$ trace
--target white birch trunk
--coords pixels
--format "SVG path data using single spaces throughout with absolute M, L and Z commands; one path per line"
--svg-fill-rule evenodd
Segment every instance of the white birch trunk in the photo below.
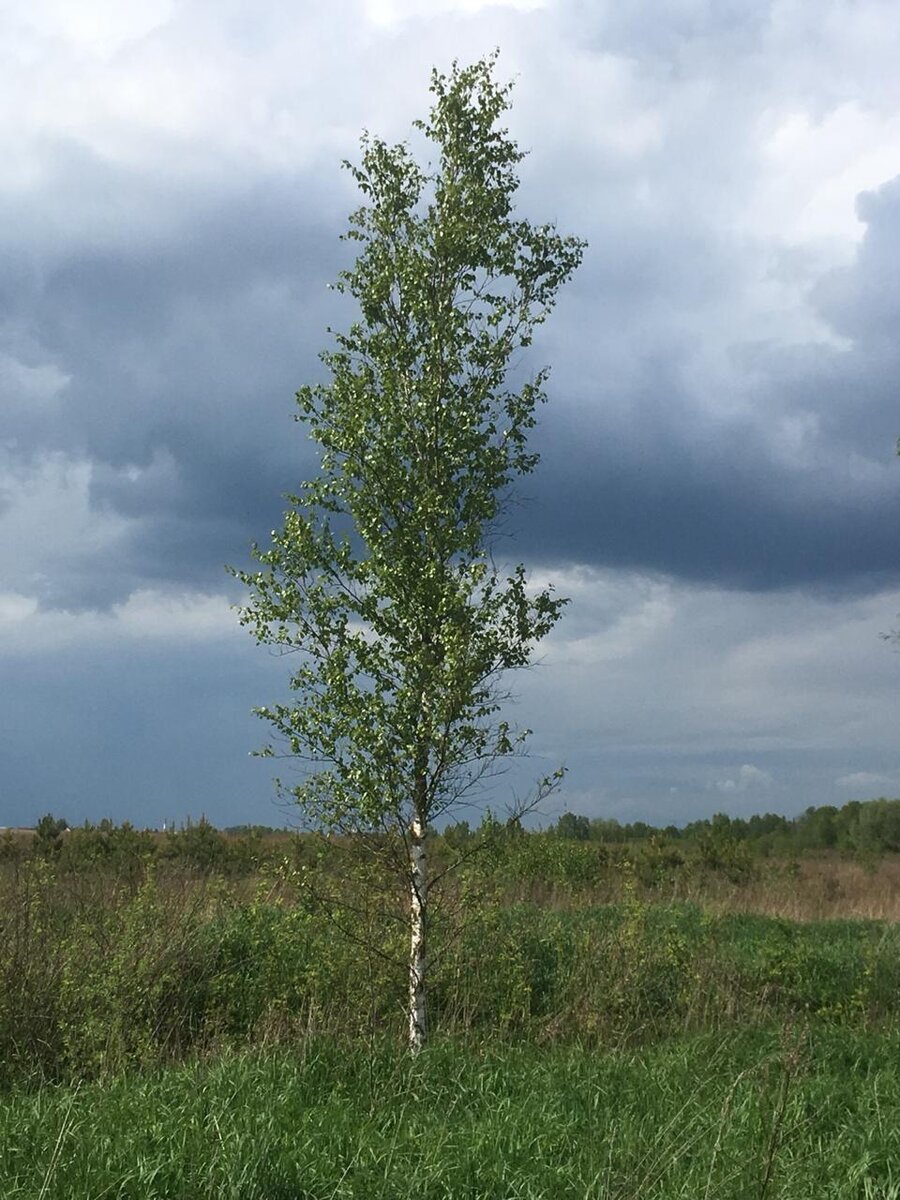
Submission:
M 426 853 L 426 826 L 417 816 L 412 822 L 410 849 L 410 903 L 411 933 L 409 967 L 409 1045 L 411 1053 L 416 1054 L 423 1048 L 426 1038 L 426 1000 L 425 981 L 427 964 L 426 942 L 427 889 L 428 883 Z

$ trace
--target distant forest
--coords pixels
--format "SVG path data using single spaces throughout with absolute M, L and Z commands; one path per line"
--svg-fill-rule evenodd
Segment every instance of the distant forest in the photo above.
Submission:
M 900 852 L 900 799 L 881 798 L 868 801 L 852 801 L 839 808 L 831 805 L 811 807 L 792 819 L 772 812 L 743 819 L 722 813 L 681 826 L 655 827 L 643 821 L 628 823 L 565 812 L 545 830 L 529 830 L 514 822 L 502 822 L 488 810 L 477 826 L 463 820 L 434 831 L 437 849 L 458 850 L 481 839 L 502 840 L 522 838 L 625 848 L 629 843 L 651 852 L 667 845 L 717 861 L 730 847 L 744 857 L 788 857 L 825 852 L 867 857 Z M 218 830 L 205 818 L 165 832 L 137 829 L 127 822 L 117 825 L 108 819 L 71 828 L 65 819 L 46 814 L 34 830 L 4 831 L 0 836 L 0 860 L 35 856 L 75 864 L 112 858 L 137 860 L 146 857 L 187 861 L 204 869 L 229 869 L 242 874 L 275 855 L 289 842 L 298 850 L 314 835 L 257 824 L 234 825 Z
M 606 818 L 591 818 L 568 812 L 564 813 L 552 827 L 550 832 L 567 839 L 613 843 L 643 841 L 662 838 L 690 842 L 713 837 L 745 843 L 762 853 L 793 854 L 824 850 L 835 850 L 853 853 L 880 853 L 900 851 L 900 799 L 879 798 L 871 801 L 852 801 L 839 808 L 831 805 L 809 807 L 794 819 L 772 813 L 742 818 L 721 813 L 681 826 L 669 825 L 661 829 L 640 821 L 628 824 Z

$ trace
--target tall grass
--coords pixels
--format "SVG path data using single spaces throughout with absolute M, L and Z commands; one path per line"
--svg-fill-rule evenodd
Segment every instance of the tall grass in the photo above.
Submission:
M 346 908 L 325 910 L 302 870 L 235 879 L 136 858 L 122 871 L 33 860 L 10 863 L 0 878 L 0 1193 L 5 1199 L 323 1200 L 433 1198 L 711 1200 L 900 1200 L 900 926 L 872 919 L 789 920 L 779 909 L 793 886 L 813 886 L 815 864 L 769 864 L 769 916 L 746 910 L 763 877 L 736 864 L 702 876 L 665 862 L 611 865 L 581 852 L 561 857 L 549 841 L 511 852 L 459 884 L 460 923 L 439 917 L 432 930 L 431 1016 L 438 1037 L 416 1062 L 402 1054 L 405 930 L 401 913 L 378 913 L 384 897 L 354 891 Z M 832 886 L 826 904 L 856 903 L 846 874 Z
M 356 1047 L 329 1041 L 307 1042 L 305 1054 L 269 1051 L 72 1089 L 51 1088 L 8 1096 L 0 1105 L 0 1193 L 8 1200 L 69 1200 L 73 1197 L 116 1197 L 120 1200 L 444 1200 L 539 1200 L 712 1200 L 888 1199 L 900 1195 L 900 1038 L 837 1031 L 813 1027 L 684 1039 L 641 1050 L 593 1054 L 578 1046 L 465 1048 L 438 1042 L 414 1063 L 384 1045 Z
M 506 901 L 527 900 L 549 907 L 593 906 L 621 901 L 631 889 L 645 900 L 690 902 L 720 912 L 754 913 L 804 922 L 852 918 L 900 922 L 900 855 L 892 854 L 863 859 L 830 852 L 813 853 L 799 858 L 752 857 L 747 847 L 736 843 L 715 867 L 682 853 L 681 848 L 652 840 L 642 844 L 607 848 L 601 843 L 578 843 L 533 834 L 516 843 L 500 846 L 490 869 L 495 884 Z
M 405 931 L 402 922 L 378 921 L 364 909 L 324 915 L 304 891 L 292 892 L 284 880 L 266 880 L 251 893 L 213 877 L 196 878 L 149 869 L 143 876 L 112 882 L 105 874 L 58 875 L 44 862 L 21 864 L 0 886 L 0 1083 L 109 1077 L 127 1068 L 151 1068 L 225 1050 L 317 1036 L 403 1038 Z M 545 1045 L 577 1042 L 598 1047 L 626 1047 L 682 1033 L 760 1025 L 812 1015 L 859 1029 L 892 1022 L 900 1015 L 900 926 L 856 921 L 808 923 L 710 910 L 688 903 L 650 904 L 633 888 L 621 902 L 602 906 L 548 907 L 483 895 L 457 929 L 434 924 L 430 1012 L 435 1030 L 471 1041 L 493 1037 Z

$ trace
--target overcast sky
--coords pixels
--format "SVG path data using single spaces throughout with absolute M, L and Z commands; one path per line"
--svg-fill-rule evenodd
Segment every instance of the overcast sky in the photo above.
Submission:
M 294 390 L 319 376 L 327 325 L 349 317 L 326 287 L 348 260 L 339 236 L 357 199 L 340 160 L 354 157 L 363 128 L 399 141 L 428 106 L 428 72 L 500 49 L 499 75 L 518 79 L 509 126 L 529 155 L 523 166 L 519 211 L 589 240 L 585 261 L 534 348 L 533 368 L 551 364 L 550 399 L 534 439 L 543 463 L 526 484 L 510 552 L 573 600 L 534 668 L 509 682 L 520 697 L 511 717 L 534 728 L 532 771 L 570 767 L 559 809 L 669 824 L 722 810 L 741 814 L 900 794 L 900 658 L 878 635 L 900 623 L 900 189 L 900 27 L 895 0 L 499 0 L 300 0 L 6 0 L 0 33 L 0 824 L 31 823 L 48 809 L 74 823 L 107 815 L 148 825 L 205 813 L 217 823 L 282 823 L 267 762 L 249 756 L 267 735 L 251 708 L 283 697 L 288 670 L 240 629 L 230 606 L 241 597 L 224 571 L 280 521 L 281 496 L 314 467 L 302 428 L 292 421 Z

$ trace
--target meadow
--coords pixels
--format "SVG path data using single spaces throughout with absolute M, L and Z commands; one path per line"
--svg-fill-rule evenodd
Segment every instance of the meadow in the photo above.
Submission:
M 896 924 L 900 860 L 837 854 L 753 857 L 733 843 L 686 852 L 657 837 L 626 846 L 517 832 L 497 838 L 456 874 L 432 930 L 435 955 L 430 996 L 433 1040 L 418 1061 L 403 1054 L 404 925 L 386 884 L 366 872 L 353 847 L 324 847 L 312 837 L 226 838 L 207 828 L 182 842 L 110 828 L 76 840 L 19 845 L 0 867 L 0 1195 L 12 1197 L 291 1197 L 733 1197 L 900 1197 L 900 925 Z M 359 868 L 359 882 L 342 909 L 327 884 Z
M 416 1062 L 397 1054 L 394 1045 L 344 1046 L 331 1040 L 308 1042 L 293 1052 L 262 1050 L 81 1087 L 13 1094 L 0 1105 L 0 1193 L 9 1198 L 117 1197 L 130 1200 L 437 1200 L 445 1197 L 538 1200 L 714 1198 L 867 1198 L 885 1200 L 900 1194 L 900 1037 L 823 1027 L 683 1037 L 635 1050 L 588 1051 L 578 1046 L 432 1044 Z

